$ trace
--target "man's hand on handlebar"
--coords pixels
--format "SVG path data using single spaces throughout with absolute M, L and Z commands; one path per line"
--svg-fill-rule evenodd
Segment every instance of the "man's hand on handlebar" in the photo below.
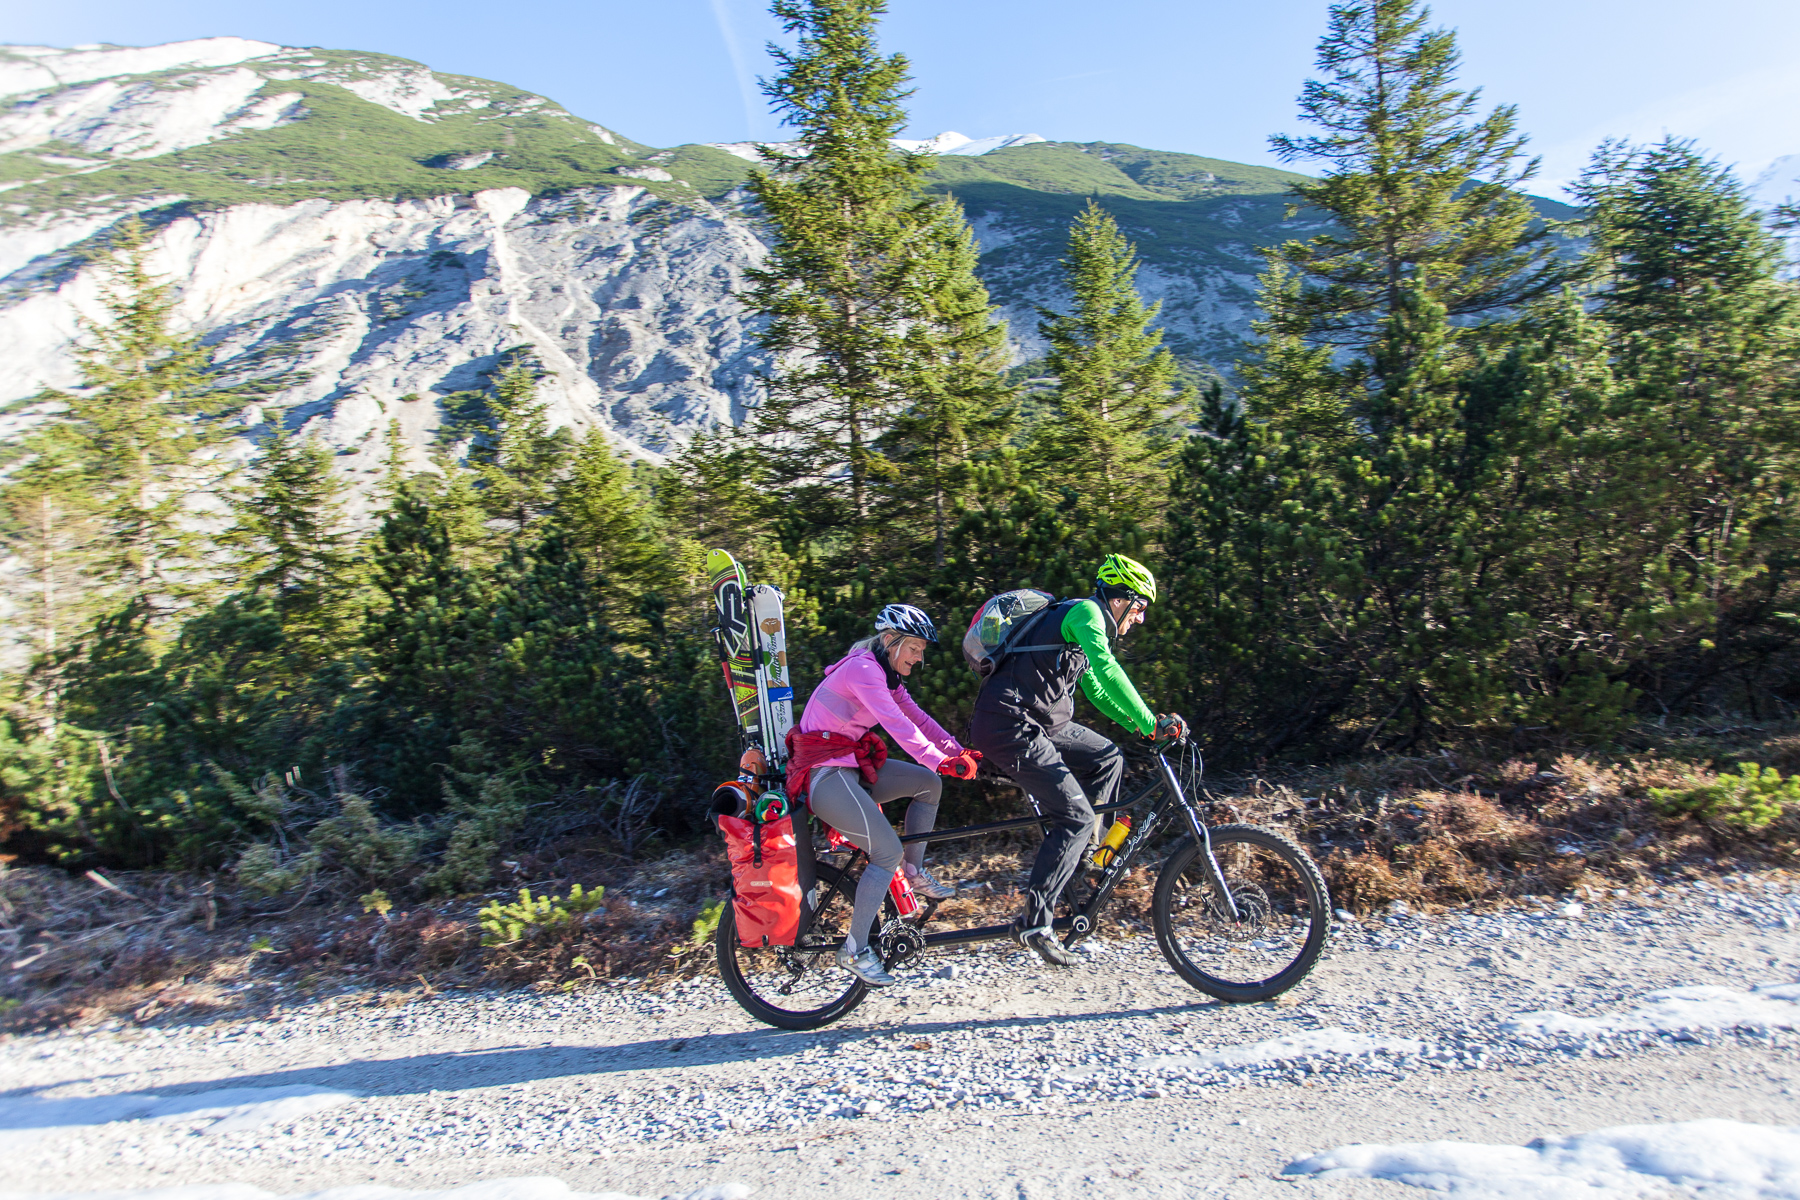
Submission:
M 1177 714 L 1165 714 L 1157 718 L 1150 740 L 1154 749 L 1162 751 L 1187 738 L 1189 730 L 1185 720 Z
M 976 778 L 981 752 L 965 748 L 960 754 L 945 759 L 936 767 L 939 774 L 959 779 L 968 780 Z

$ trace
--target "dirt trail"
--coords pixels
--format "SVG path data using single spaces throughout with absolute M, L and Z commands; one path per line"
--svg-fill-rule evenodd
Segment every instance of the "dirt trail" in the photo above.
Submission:
M 1096 947 L 1076 969 L 1050 974 L 1008 946 L 927 958 L 905 983 L 823 1032 L 793 1035 L 751 1024 L 712 981 L 656 996 L 620 987 L 565 995 L 454 993 L 386 1009 L 351 995 L 249 1022 L 12 1038 L 0 1048 L 0 1135 L 9 1191 L 66 1192 L 236 1182 L 288 1194 L 363 1182 L 430 1190 L 480 1180 L 548 1174 L 578 1190 L 660 1197 L 738 1181 L 763 1200 L 810 1196 L 962 1197 L 1366 1195 L 1425 1195 L 1399 1183 L 1368 1180 L 1297 1181 L 1280 1173 L 1290 1161 L 1349 1143 L 1454 1140 L 1505 1144 L 1617 1125 L 1714 1117 L 1800 1126 L 1800 992 L 1765 986 L 1800 981 L 1800 897 L 1785 876 L 1618 898 L 1582 911 L 1539 906 L 1483 916 L 1461 913 L 1342 924 L 1328 958 L 1305 986 L 1276 1004 L 1226 1008 L 1200 997 L 1164 968 L 1147 936 Z M 1659 988 L 1715 988 L 1650 997 Z

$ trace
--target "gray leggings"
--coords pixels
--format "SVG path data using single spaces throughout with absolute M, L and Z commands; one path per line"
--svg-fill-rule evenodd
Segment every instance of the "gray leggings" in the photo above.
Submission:
M 907 835 L 929 831 L 934 827 L 943 783 L 931 769 L 890 758 L 881 768 L 873 788 L 865 791 L 858 769 L 831 767 L 813 770 L 809 783 L 811 811 L 866 853 L 870 861 L 859 882 L 855 898 L 850 937 L 853 949 L 862 949 L 867 932 L 879 915 L 882 899 L 903 859 L 917 868 L 922 864 L 927 843 L 920 840 L 904 847 L 878 805 L 909 796 L 904 826 Z

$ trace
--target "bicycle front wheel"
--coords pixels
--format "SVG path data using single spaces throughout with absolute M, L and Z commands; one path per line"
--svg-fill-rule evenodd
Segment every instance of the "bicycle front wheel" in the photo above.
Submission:
M 1160 951 L 1179 975 L 1199 990 L 1230 1003 L 1260 1002 L 1293 988 L 1309 974 L 1324 950 L 1329 933 L 1331 910 L 1326 884 L 1316 865 L 1300 846 L 1278 833 L 1255 826 L 1231 825 L 1210 829 L 1211 846 L 1238 912 L 1235 919 L 1219 897 L 1200 844 L 1190 839 L 1177 848 L 1161 869 L 1153 903 L 1153 920 Z
M 824 861 L 816 866 L 815 919 L 804 944 L 790 947 L 749 947 L 740 945 L 733 906 L 728 902 L 718 924 L 715 942 L 721 976 L 734 998 L 754 1019 L 788 1031 L 820 1028 L 847 1015 L 866 997 L 868 989 L 855 975 L 836 967 L 835 944 L 841 941 L 851 922 L 856 880 Z

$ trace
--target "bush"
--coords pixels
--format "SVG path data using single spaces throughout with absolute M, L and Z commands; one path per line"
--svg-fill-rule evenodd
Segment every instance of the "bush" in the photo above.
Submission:
M 716 934 L 724 909 L 723 900 L 712 899 L 704 902 L 699 914 L 692 923 L 692 938 L 690 942 L 690 949 L 700 949 L 712 940 Z
M 1784 805 L 1800 804 L 1800 776 L 1783 778 L 1778 770 L 1750 762 L 1741 765 L 1737 774 L 1721 773 L 1711 782 L 1685 788 L 1651 788 L 1650 794 L 1660 811 L 1669 816 L 1688 816 L 1703 821 L 1717 821 L 1741 830 L 1751 831 L 1763 829 L 1781 816 Z
M 567 898 L 544 895 L 533 897 L 529 890 L 521 888 L 517 903 L 492 902 L 479 911 L 479 921 L 483 931 L 482 944 L 488 947 L 511 946 L 536 935 L 566 932 L 600 907 L 606 890 L 599 886 L 585 892 L 580 884 L 574 884 Z

